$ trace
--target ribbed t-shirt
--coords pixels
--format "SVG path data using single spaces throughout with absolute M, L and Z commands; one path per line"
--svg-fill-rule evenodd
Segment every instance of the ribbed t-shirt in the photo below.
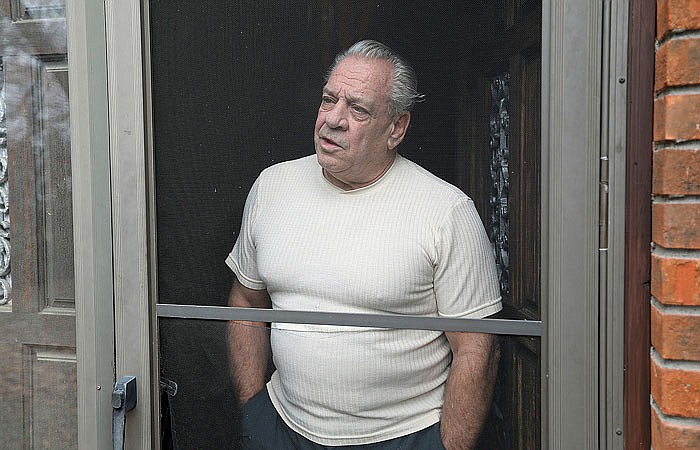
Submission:
M 481 318 L 501 310 L 501 301 L 492 249 L 472 201 L 463 192 L 398 154 L 390 169 L 377 181 L 366 187 L 345 192 L 325 179 L 314 155 L 272 166 L 261 173 L 248 194 L 239 236 L 226 262 L 244 286 L 253 289 L 267 289 L 274 309 L 291 310 Z M 295 431 L 319 444 L 332 446 L 368 444 L 402 436 L 425 428 L 439 421 L 451 358 L 450 346 L 443 332 L 294 324 L 272 324 L 271 343 L 276 370 L 267 386 L 272 401 L 283 420 Z

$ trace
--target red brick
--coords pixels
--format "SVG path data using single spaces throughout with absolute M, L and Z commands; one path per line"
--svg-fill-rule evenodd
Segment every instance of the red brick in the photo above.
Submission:
M 673 313 L 665 312 L 653 305 L 651 312 L 651 337 L 652 343 L 659 355 L 666 359 L 694 361 L 700 361 L 700 315 L 696 315 L 684 314 L 676 312 Z
M 655 89 L 658 90 L 669 87 L 700 84 L 700 39 L 696 38 L 682 38 L 678 39 L 672 39 L 663 44 L 656 54 Z
M 700 195 L 700 149 L 670 149 L 666 148 L 654 152 L 653 157 L 653 179 L 652 188 L 654 194 L 663 195 Z
M 654 203 L 652 206 L 652 238 L 654 242 L 666 248 L 687 249 L 700 249 L 700 203 Z
M 700 260 L 688 258 L 664 257 L 654 254 L 652 255 L 651 280 L 651 291 L 653 296 L 662 303 L 669 305 L 691 305 L 700 306 Z
M 651 357 L 651 393 L 656 403 L 664 414 L 689 418 L 700 418 L 700 370 L 693 370 L 689 368 L 671 367 L 667 366 L 665 361 Z
M 657 39 L 660 39 L 667 34 L 674 31 L 693 30 L 700 29 L 700 0 L 657 0 Z
M 675 248 L 700 249 L 700 203 L 655 203 L 652 205 L 651 238 L 658 244 L 666 248 Z
M 681 141 L 695 139 L 700 139 L 700 94 L 690 94 L 686 95 L 667 95 L 655 100 L 654 107 L 654 141 Z
M 660 415 L 653 407 L 651 411 L 652 419 L 652 448 L 655 450 L 696 450 L 700 449 L 700 421 L 682 420 L 677 420 Z

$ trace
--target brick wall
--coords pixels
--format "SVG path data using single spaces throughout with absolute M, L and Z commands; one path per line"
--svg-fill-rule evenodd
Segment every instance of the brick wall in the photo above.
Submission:
M 655 63 L 655 83 L 652 226 L 651 350 L 652 444 L 654 450 L 687 449 L 700 449 L 700 0 L 657 0 L 657 49 Z

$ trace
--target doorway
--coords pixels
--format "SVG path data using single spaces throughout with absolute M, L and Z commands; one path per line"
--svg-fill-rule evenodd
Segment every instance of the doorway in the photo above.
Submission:
M 381 40 L 412 62 L 418 74 L 419 89 L 427 98 L 415 110 L 408 134 L 398 152 L 465 191 L 474 201 L 500 257 L 505 318 L 540 320 L 540 137 L 541 5 L 535 1 L 517 0 L 477 1 L 439 9 L 431 2 L 363 2 L 289 1 L 259 4 L 224 2 L 168 2 L 150 1 L 150 26 L 158 265 L 158 303 L 224 305 L 233 277 L 224 262 L 238 231 L 247 192 L 260 171 L 274 163 L 312 154 L 312 130 L 325 71 L 337 52 L 362 38 Z M 169 427 L 165 440 L 180 449 L 201 448 L 214 441 L 223 448 L 236 448 L 236 403 L 229 377 L 224 323 L 192 320 L 160 320 L 160 366 L 164 391 L 162 411 Z M 540 448 L 540 344 L 538 338 L 505 337 L 496 397 L 498 406 L 487 429 L 493 448 Z

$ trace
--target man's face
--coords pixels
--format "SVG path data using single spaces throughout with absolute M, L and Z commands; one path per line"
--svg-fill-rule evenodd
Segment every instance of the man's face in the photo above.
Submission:
M 389 96 L 393 70 L 391 64 L 385 61 L 350 56 L 346 58 L 337 65 L 324 88 L 315 126 L 314 142 L 319 163 L 325 170 L 326 177 L 335 184 L 346 189 L 354 189 L 370 184 L 385 172 L 395 157 L 394 149 L 403 139 L 410 117 L 409 112 L 396 117 L 391 117 L 388 112 Z

